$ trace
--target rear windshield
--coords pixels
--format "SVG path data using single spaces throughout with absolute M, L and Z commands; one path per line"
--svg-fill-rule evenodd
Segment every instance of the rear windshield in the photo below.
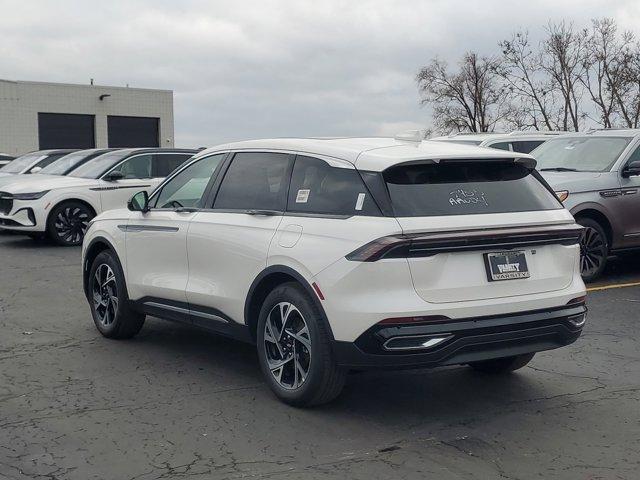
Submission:
M 437 164 L 419 164 L 393 167 L 385 171 L 383 175 L 387 185 L 395 215 L 399 217 L 407 217 L 482 214 L 561 209 L 561 205 L 555 197 L 538 179 L 536 173 L 522 165 L 509 162 L 474 162 Z

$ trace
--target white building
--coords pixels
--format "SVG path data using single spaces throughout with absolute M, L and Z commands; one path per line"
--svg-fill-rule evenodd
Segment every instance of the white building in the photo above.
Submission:
M 30 151 L 53 148 L 152 147 L 174 147 L 173 102 L 173 91 L 91 85 L 82 85 L 0 80 L 0 151 L 17 156 Z

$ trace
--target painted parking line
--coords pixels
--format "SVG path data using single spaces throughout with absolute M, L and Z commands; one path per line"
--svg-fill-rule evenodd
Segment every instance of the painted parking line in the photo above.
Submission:
M 596 286 L 589 288 L 587 288 L 587 292 L 601 291 L 604 290 L 629 287 L 640 286 L 640 282 L 633 282 L 631 283 L 627 283 L 613 284 L 600 286 Z

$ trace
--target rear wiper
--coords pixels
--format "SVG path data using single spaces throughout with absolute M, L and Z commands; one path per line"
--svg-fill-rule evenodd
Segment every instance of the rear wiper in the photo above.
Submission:
M 547 168 L 543 168 L 539 170 L 542 171 L 548 171 L 567 172 L 577 172 L 578 170 L 574 168 L 560 167 L 551 167 Z

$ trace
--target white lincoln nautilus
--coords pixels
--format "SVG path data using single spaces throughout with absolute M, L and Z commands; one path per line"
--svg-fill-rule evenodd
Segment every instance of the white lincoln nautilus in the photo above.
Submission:
M 127 209 L 109 210 L 90 222 L 83 247 L 84 288 L 96 327 L 106 338 L 130 338 L 141 329 L 146 315 L 183 322 L 256 344 L 260 365 L 271 388 L 280 399 L 293 405 L 312 405 L 330 401 L 340 393 L 348 371 L 375 368 L 403 368 L 463 364 L 485 372 L 508 372 L 526 365 L 536 352 L 567 345 L 578 339 L 586 319 L 585 288 L 578 269 L 580 228 L 535 169 L 535 161 L 529 155 L 437 142 L 415 141 L 410 136 L 397 138 L 281 139 L 248 141 L 219 146 L 201 152 L 166 179 L 150 196 L 142 191 L 131 199 Z

